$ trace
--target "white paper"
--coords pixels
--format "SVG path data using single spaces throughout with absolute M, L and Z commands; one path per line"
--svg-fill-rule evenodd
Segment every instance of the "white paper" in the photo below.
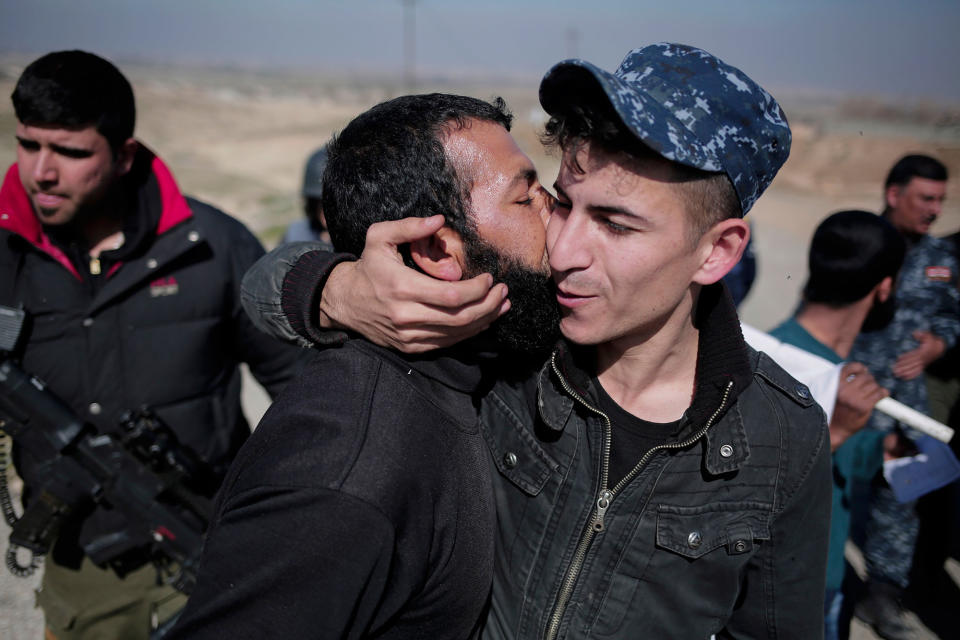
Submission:
M 780 341 L 766 333 L 743 323 L 742 328 L 745 340 L 756 350 L 765 352 L 797 380 L 808 386 L 813 397 L 824 410 L 829 424 L 835 404 L 842 364 L 836 365 L 825 359 Z M 949 442 L 955 433 L 953 429 L 891 398 L 884 398 L 876 404 L 874 408 L 913 428 L 942 442 Z

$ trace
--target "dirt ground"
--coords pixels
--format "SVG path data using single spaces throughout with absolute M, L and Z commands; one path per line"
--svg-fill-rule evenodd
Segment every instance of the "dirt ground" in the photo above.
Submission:
M 287 223 L 300 216 L 299 188 L 304 160 L 335 130 L 372 104 L 402 92 L 397 79 L 361 79 L 316 75 L 261 74 L 231 70 L 180 69 L 137 65 L 121 65 L 135 87 L 139 110 L 136 136 L 168 162 L 184 191 L 214 204 L 244 221 L 269 247 L 276 243 Z M 954 176 L 960 175 L 960 106 L 947 107 L 924 104 L 892 105 L 873 100 L 803 94 L 778 96 L 792 124 L 794 139 L 790 159 L 751 213 L 758 261 L 758 277 L 740 312 L 745 322 L 767 330 L 792 313 L 804 280 L 807 245 L 815 225 L 829 213 L 846 208 L 878 209 L 881 204 L 881 185 L 887 170 L 901 155 L 910 152 L 930 153 L 945 162 Z M 514 132 L 522 148 L 533 158 L 546 185 L 552 184 L 558 166 L 557 159 L 543 151 L 536 135 L 545 118 L 536 101 L 536 78 L 524 82 L 462 86 L 447 84 L 419 88 L 487 97 L 504 95 L 516 116 Z M 0 569 L 0 638 L 15 640 L 40 638 L 39 618 L 32 608 L 31 582 L 14 579 Z M 5 167 L 15 159 L 15 117 L 7 97 L 26 60 L 0 56 L 0 133 L 0 161 Z M 960 229 L 960 179 L 952 179 L 944 212 L 933 231 L 938 236 Z M 266 400 L 255 389 L 246 398 L 254 414 L 262 411 Z M 6 528 L 0 525 L 0 548 L 5 548 Z M 873 637 L 858 627 L 853 638 Z

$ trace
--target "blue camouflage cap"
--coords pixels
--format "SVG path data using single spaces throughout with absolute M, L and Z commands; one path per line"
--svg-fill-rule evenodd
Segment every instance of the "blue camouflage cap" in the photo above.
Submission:
M 540 103 L 551 115 L 578 98 L 585 79 L 592 80 L 604 93 L 625 124 L 641 141 L 668 160 L 709 172 L 725 172 L 731 181 L 740 201 L 742 214 L 746 214 L 774 177 L 789 155 L 791 133 L 785 114 L 771 95 L 742 72 L 703 50 L 676 43 L 659 43 L 630 51 L 613 74 L 581 59 L 565 60 L 554 66 L 544 77 L 540 86 Z

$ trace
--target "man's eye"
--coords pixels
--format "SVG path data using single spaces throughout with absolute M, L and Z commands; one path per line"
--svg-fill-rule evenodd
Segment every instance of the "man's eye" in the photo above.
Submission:
M 517 201 L 516 204 L 523 206 L 528 206 L 533 203 L 533 199 L 532 197 L 528 197 L 528 198 L 521 200 Z
M 559 199 L 554 199 L 554 205 L 556 208 L 571 209 L 572 204 Z
M 77 149 L 63 148 L 58 150 L 59 154 L 65 157 L 75 159 L 81 159 L 90 157 L 92 155 L 90 151 L 83 149 Z
M 27 151 L 35 151 L 39 149 L 39 145 L 37 142 L 29 140 L 18 139 L 18 143 L 21 148 Z
M 631 229 L 625 226 L 618 224 L 608 219 L 604 221 L 604 224 L 610 232 L 616 235 L 620 235 L 625 234 L 631 231 Z

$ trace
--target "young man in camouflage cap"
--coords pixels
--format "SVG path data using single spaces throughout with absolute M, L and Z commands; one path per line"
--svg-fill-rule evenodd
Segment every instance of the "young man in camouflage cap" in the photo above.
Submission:
M 563 61 L 547 74 L 540 87 L 541 104 L 551 116 L 546 137 L 564 154 L 556 186 L 558 203 L 547 228 L 547 245 L 565 337 L 540 369 L 520 376 L 507 361 L 502 379 L 483 400 L 479 415 L 493 462 L 498 522 L 494 587 L 484 638 L 817 638 L 822 636 L 822 603 L 830 505 L 829 440 L 824 417 L 806 388 L 743 342 L 735 309 L 720 280 L 739 259 L 750 232 L 742 219 L 789 154 L 790 130 L 778 104 L 746 75 L 699 48 L 661 43 L 632 51 L 614 74 L 580 60 Z M 437 287 L 401 269 L 390 247 L 407 242 L 436 222 L 416 221 L 373 234 L 390 241 L 367 247 L 360 262 L 338 264 L 321 296 L 319 324 L 313 288 L 283 288 L 283 316 L 261 320 L 276 327 L 285 323 L 287 337 L 330 341 L 317 330 L 337 324 L 363 328 L 373 340 L 417 351 L 489 322 L 483 311 L 502 308 L 499 291 L 479 296 L 470 288 L 483 282 Z M 286 283 L 323 282 L 335 257 L 319 268 L 316 253 L 294 263 L 286 274 Z M 391 311 L 408 318 L 420 312 L 426 327 L 370 331 L 370 318 L 395 324 Z M 447 333 L 440 325 L 459 325 Z

